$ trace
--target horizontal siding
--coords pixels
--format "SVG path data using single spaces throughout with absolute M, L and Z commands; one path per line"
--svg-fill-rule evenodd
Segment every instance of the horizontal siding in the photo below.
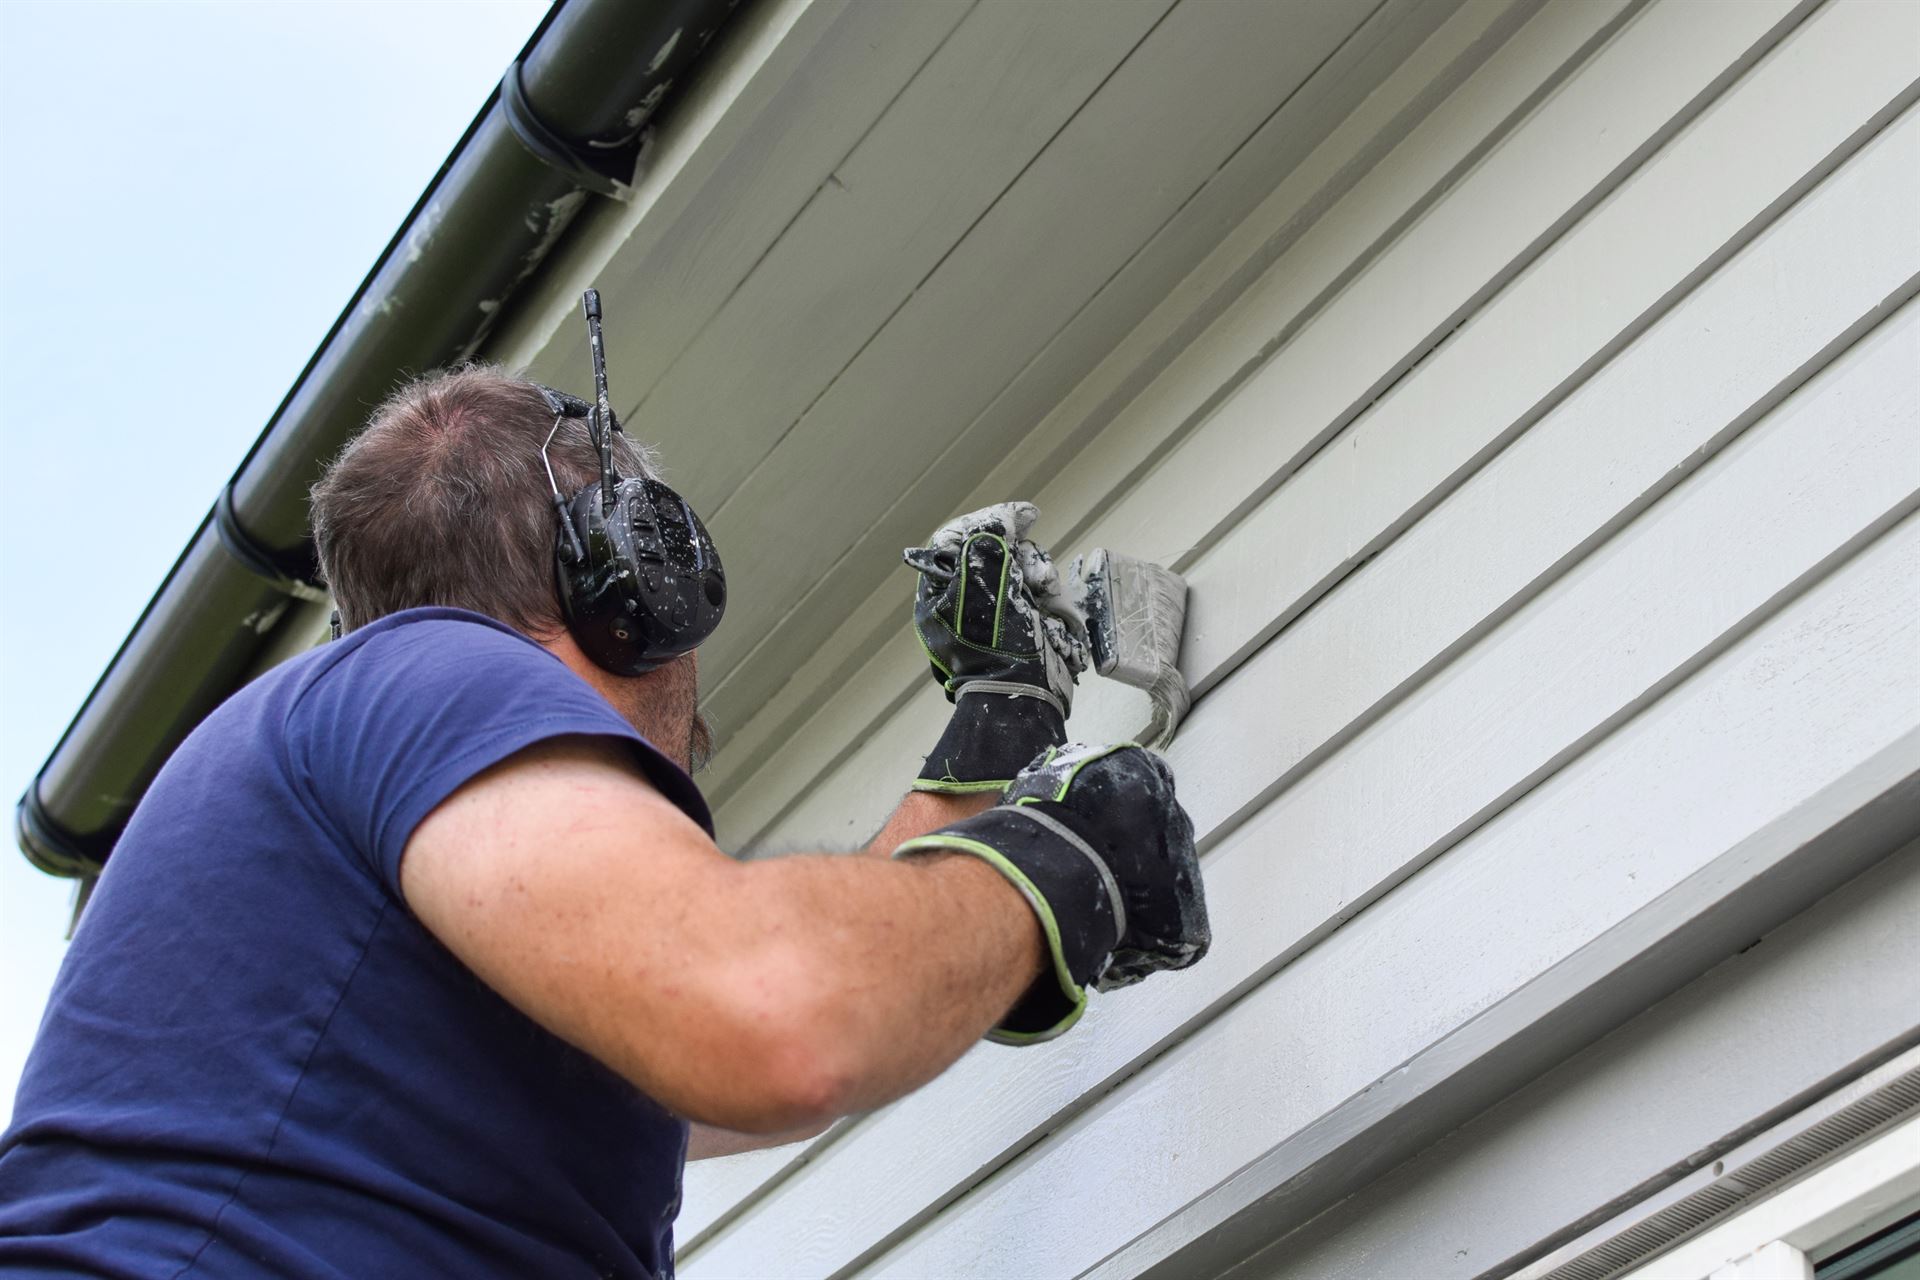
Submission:
M 1072 464 L 1030 473 L 1010 461 L 975 494 L 1031 493 L 1046 515 L 1042 533 L 1058 547 L 1077 546 L 1114 532 L 1106 510 L 1177 439 L 1196 429 L 1316 312 L 1330 303 L 1485 156 L 1487 132 L 1501 134 L 1540 97 L 1550 92 L 1593 42 L 1603 38 L 1628 5 L 1604 2 L 1596 5 L 1550 6 L 1322 214 L 1261 277 L 1157 378 L 1072 454 Z M 867 604 L 893 639 L 879 659 L 786 739 L 821 743 L 841 752 L 858 743 L 865 752 L 840 764 L 842 776 L 909 777 L 912 766 L 886 754 L 874 739 L 892 725 L 938 722 L 942 698 L 926 688 L 923 659 L 898 624 L 898 589 L 878 594 Z M 839 837 L 868 823 L 871 809 L 890 802 L 873 788 L 838 788 L 826 807 L 842 814 L 838 824 L 791 811 L 815 780 L 775 768 L 719 788 L 723 842 L 738 848 L 764 836 L 804 840 Z M 1338 160 L 1364 151 L 1357 139 L 1330 138 L 1332 179 L 1342 171 Z M 1190 501 L 1165 514 L 1179 520 L 1217 514 L 1205 501 Z M 1055 452 L 1049 420 L 1035 432 L 1035 451 Z M 1382 355 L 1388 365 L 1414 357 L 1398 346 Z M 1078 435 L 1094 424 L 1071 421 L 1067 429 Z M 919 708 L 901 715 L 907 697 L 917 697 Z M 864 810 L 845 815 L 847 800 Z M 1283 220 L 1285 208 L 1262 213 Z M 1243 473 L 1261 484 L 1257 467 Z M 1181 547 L 1166 561 L 1179 564 Z
M 1384 1277 L 1505 1276 L 1576 1232 L 1740 1144 L 1748 1135 L 1916 1040 L 1911 996 L 1884 976 L 1920 970 L 1920 845 L 1910 845 L 1801 916 L 1634 1019 L 1396 1171 L 1231 1273 L 1233 1280 L 1380 1280 Z M 1743 1088 L 1700 1088 L 1700 1082 L 1726 1079 L 1734 1065 Z M 1754 1110 L 1754 1097 L 1767 1099 L 1767 1111 Z
M 1072 1037 L 1020 1053 L 983 1046 L 922 1092 L 812 1144 L 690 1172 L 684 1275 L 1126 1275 L 1187 1265 L 1193 1240 L 1267 1203 L 1271 1236 L 1371 1169 L 1472 1098 L 1471 1078 L 1522 1080 L 1547 1012 L 1599 1009 L 1640 956 L 1681 934 L 1734 866 L 1788 864 L 1841 794 L 1861 804 L 1920 751 L 1912 657 L 1920 643 L 1920 308 L 1920 114 L 1914 112 L 1916 11 L 1894 1 L 1463 6 L 1354 118 L 1397 133 L 1386 147 L 1339 131 L 1301 165 L 1333 193 L 1280 192 L 1222 244 L 1256 273 L 1211 258 L 1183 307 L 1210 317 L 1104 420 L 1063 405 L 988 483 L 1031 477 L 1055 546 L 1110 545 L 1180 566 L 1194 588 L 1183 668 L 1201 698 L 1170 755 L 1200 832 L 1218 942 L 1206 964 L 1097 1004 Z M 844 845 L 877 826 L 944 710 L 909 651 L 894 645 L 821 708 L 769 707 L 758 732 L 788 749 L 723 786 L 722 833 L 738 845 Z M 1136 696 L 1096 684 L 1075 710 L 1077 736 L 1118 737 L 1139 727 Z
M 1836 783 L 1850 764 L 1897 745 L 1917 719 L 1909 660 L 1920 640 L 1910 585 L 1920 578 L 1920 524 L 1908 523 L 1602 745 L 1557 772 L 1440 857 L 1155 1058 L 1044 1142 L 1024 1153 L 873 1268 L 879 1276 L 1072 1275 L 1092 1267 L 1269 1151 L 1298 1139 L 1304 1168 L 1343 1134 L 1313 1131 L 1324 1117 L 1367 1112 L 1354 1098 L 1427 1052 L 1706 865 Z M 1314 829 L 1283 808 L 1269 821 L 1252 822 L 1219 850 L 1208 880 L 1225 906 L 1234 887 L 1250 891 L 1220 913 L 1219 934 L 1242 937 L 1239 952 L 1319 923 L 1279 866 L 1338 859 L 1359 853 L 1334 822 Z M 1499 750 L 1504 716 L 1581 680 L 1580 660 L 1625 649 L 1610 601 L 1577 617 L 1595 628 L 1593 648 L 1571 650 L 1569 664 L 1507 670 L 1474 735 L 1459 732 L 1417 745 L 1392 773 L 1368 775 L 1376 812 L 1429 816 L 1413 798 L 1450 751 L 1483 758 Z M 1694 561 L 1687 590 L 1712 595 L 1714 564 Z M 1530 678 L 1549 671 L 1559 680 L 1539 690 Z M 1807 735 L 1767 732 L 1783 720 Z M 1088 1175 L 1126 1168 L 1124 1180 Z
M 1627 10 L 1626 0 L 1563 7 L 1529 24 L 1535 5 L 1511 0 L 1472 0 L 1282 181 L 1270 197 L 1083 385 L 1029 434 L 1029 448 L 1014 452 L 958 509 L 1010 492 L 1034 493 L 1045 501 L 1057 544 L 1066 545 L 1061 526 L 1091 516 L 1061 491 L 1074 478 L 1038 464 L 1098 427 L 1103 444 L 1099 457 L 1123 468 L 1181 417 L 1193 417 L 1235 367 L 1258 361 L 1260 302 L 1278 287 L 1288 308 L 1299 311 L 1314 291 L 1331 292 L 1338 283 L 1317 268 L 1365 245 L 1383 243 L 1477 155 L 1479 135 L 1519 112 Z M 823 773 L 886 728 L 908 696 L 920 695 L 922 723 L 937 723 L 941 702 L 925 697 L 923 659 L 900 626 L 898 590 L 882 590 L 860 604 L 824 648 L 827 653 L 880 650 L 864 670 L 845 671 L 826 661 L 803 667 L 761 714 L 734 734 L 702 786 L 716 802 L 722 847 L 743 849 L 804 795 L 819 774 L 764 765 L 774 745 L 814 750 Z M 679 1239 L 695 1245 L 757 1191 L 808 1156 L 792 1149 L 711 1162 L 690 1168 Z M 913 755 L 863 755 L 874 788 L 840 787 L 841 823 L 785 829 L 778 837 L 795 844 L 843 841 L 867 826 L 905 783 Z M 1235 340 L 1182 345 L 1209 308 Z M 1359 198 L 1341 202 L 1338 219 L 1307 220 L 1359 183 Z M 1156 364 L 1167 371 L 1134 398 L 1123 393 L 1142 384 L 1135 369 Z M 1266 272 L 1303 233 L 1313 238 L 1274 271 Z M 1327 244 L 1327 229 L 1348 237 L 1346 244 Z M 1469 87 L 1458 99 L 1448 95 L 1465 80 Z M 1235 303 L 1235 283 L 1251 295 Z M 1230 296 L 1216 302 L 1207 287 Z M 859 762 L 841 774 L 858 777 Z
M 955 474 L 973 480 L 1017 437 L 1024 422 L 975 433 L 966 451 L 939 455 L 1087 304 L 1196 193 L 1275 108 L 1344 40 L 1372 6 L 1345 0 L 1293 0 L 1284 6 L 1094 0 L 985 0 L 940 51 L 944 57 L 979 19 L 993 21 L 992 43 L 960 52 L 960 71 L 925 71 L 856 152 L 752 276 L 734 306 L 748 318 L 740 332 L 703 336 L 704 361 L 684 360 L 636 413 L 637 421 L 684 421 L 703 414 L 725 422 L 726 470 L 739 478 L 707 520 L 720 547 L 775 548 L 801 531 L 812 545 L 842 550 L 875 526 L 889 530 L 886 557 L 841 559 L 825 588 L 875 569 L 892 577 L 899 547 L 924 534 L 925 513 L 900 505 L 903 493 L 932 470 L 948 493 Z M 792 573 L 779 555 L 747 556 L 730 578 L 730 623 L 702 649 L 722 675 L 702 699 L 721 725 L 743 722 L 790 673 L 792 651 L 809 651 L 834 623 L 813 575 Z M 797 336 L 835 330 L 861 311 L 846 295 L 871 272 L 890 292 L 830 352 Z M 902 227 L 913 230 L 925 265 L 868 264 Z M 1004 147 L 973 127 L 982 113 L 1035 134 L 1032 147 Z M 968 99 L 909 114 L 906 101 L 929 83 L 950 99 L 959 80 Z M 1218 77 L 1205 94 L 1189 93 L 1193 69 L 1204 64 Z M 965 174 L 971 201 L 954 200 L 944 189 L 951 174 Z M 756 290 L 778 256 L 788 268 L 786 282 Z M 866 162 L 862 154 L 884 133 L 896 149 Z M 843 217 L 845 205 L 864 206 L 866 219 Z M 828 245 L 801 231 L 823 226 Z
M 1164 382 L 1156 376 L 1174 362 L 1185 372 L 1176 382 L 1206 397 L 1218 393 L 1232 366 L 1216 372 L 1194 367 L 1221 358 L 1217 344 L 1191 345 L 1194 332 L 1232 323 L 1221 311 L 1303 233 L 1329 224 L 1314 219 L 1376 166 L 1416 126 L 1425 134 L 1428 111 L 1532 10 L 1535 0 L 1473 0 L 1302 161 L 1295 163 L 1255 216 L 1230 235 L 1055 408 L 1030 427 L 1031 413 L 1021 419 L 1021 447 L 1007 450 L 985 479 L 968 491 L 933 493 L 924 479 L 911 491 L 921 510 L 964 510 L 1016 491 L 1046 498 L 1052 539 L 1064 545 L 1074 524 L 1092 514 L 1071 487 L 1082 467 L 1132 466 L 1171 430 L 1174 422 L 1145 403 Z M 822 744 L 836 755 L 895 713 L 908 694 L 920 691 L 919 656 L 899 627 L 898 540 L 870 550 L 889 566 L 888 581 L 834 611 L 840 622 L 821 650 L 844 661 L 818 661 L 799 668 L 759 714 L 733 730 L 705 785 L 727 818 L 722 842 L 740 848 L 794 802 L 796 781 L 767 762 L 795 739 Z M 1346 205 L 1341 222 L 1374 239 L 1417 214 L 1419 196 L 1411 206 L 1390 197 L 1392 209 L 1359 216 Z M 1461 148 L 1429 135 L 1415 154 L 1434 157 L 1426 184 L 1469 163 Z M 1318 75 L 1260 131 L 1313 130 L 1316 122 L 1293 111 L 1314 99 Z M 1602 0 L 1589 8 L 1603 26 L 1628 0 Z M 1480 107 L 1489 124 L 1516 103 L 1499 98 Z M 1095 433 L 1103 443 L 1096 460 L 1080 450 Z M 1027 369 L 1051 365 L 1052 343 Z M 1030 403 L 1024 370 L 1014 400 Z M 903 539 L 924 537 L 924 516 Z M 1227 359 L 1250 362 L 1258 353 L 1251 349 Z M 1182 403 L 1178 414 L 1198 414 L 1197 404 Z M 1157 257 L 1158 236 L 1141 257 Z M 1326 68 L 1337 72 L 1343 60 L 1336 55 Z M 1344 256 L 1323 246 L 1329 261 Z M 1061 469 L 1078 452 L 1073 470 Z

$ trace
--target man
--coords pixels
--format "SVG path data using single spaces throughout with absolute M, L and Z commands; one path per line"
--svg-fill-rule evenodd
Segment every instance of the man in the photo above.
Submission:
M 1164 766 L 1138 748 L 1062 751 L 1072 638 L 1039 608 L 1030 584 L 1048 571 L 1010 508 L 949 527 L 920 553 L 916 626 L 957 709 L 921 780 L 864 852 L 736 862 L 714 847 L 708 810 L 688 775 L 708 750 L 691 653 L 629 676 L 587 655 L 555 592 L 560 497 L 598 503 L 595 447 L 555 394 L 482 367 L 417 381 L 387 402 L 314 490 L 315 536 L 345 635 L 261 677 L 214 712 L 170 759 L 121 839 L 63 966 L 0 1153 L 0 1271 L 124 1276 L 532 1277 L 669 1275 L 682 1159 L 801 1136 L 923 1085 L 986 1033 L 1014 1043 L 1056 1035 L 1078 1017 L 1087 984 L 1117 985 L 1198 959 L 1206 938 L 1190 829 Z M 611 457 L 629 478 L 652 470 L 616 430 Z

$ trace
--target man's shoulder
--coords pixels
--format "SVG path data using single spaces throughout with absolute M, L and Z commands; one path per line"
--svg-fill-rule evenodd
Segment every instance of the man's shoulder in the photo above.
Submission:
M 302 669 L 289 672 L 279 698 L 285 735 L 295 745 L 295 758 L 328 773 L 356 773 L 381 760 L 405 756 L 409 770 L 423 769 L 429 760 L 483 750 L 494 740 L 538 735 L 543 726 L 630 738 L 636 733 L 604 698 L 557 657 L 522 634 L 478 613 L 438 607 L 407 610 L 378 620 L 318 649 Z
M 297 704 L 318 688 L 351 684 L 409 687 L 484 684 L 499 679 L 571 686 L 582 682 L 557 658 L 527 636 L 490 617 L 461 609 L 435 606 L 410 609 L 378 619 L 289 663 L 285 674 L 292 702 Z
M 498 654 L 552 664 L 564 672 L 564 664 L 526 635 L 487 615 L 453 607 L 425 606 L 386 615 L 314 651 L 320 655 L 333 655 L 336 662 L 357 654 L 405 655 L 422 652 Z

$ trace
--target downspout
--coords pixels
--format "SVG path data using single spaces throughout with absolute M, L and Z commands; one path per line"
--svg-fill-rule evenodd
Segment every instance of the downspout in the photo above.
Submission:
M 97 876 L 142 794 L 184 737 L 239 684 L 291 603 L 322 598 L 307 526 L 307 491 L 329 460 L 398 381 L 412 373 L 457 362 L 477 351 L 503 309 L 545 259 L 589 198 L 625 199 L 635 182 L 649 123 L 702 54 L 739 0 L 564 0 L 551 11 L 384 252 L 229 482 L 18 804 L 15 835 L 27 858 L 50 875 Z

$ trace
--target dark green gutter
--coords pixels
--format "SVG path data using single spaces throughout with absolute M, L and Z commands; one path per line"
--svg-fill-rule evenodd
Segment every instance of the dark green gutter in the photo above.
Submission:
M 565 0 L 553 8 L 361 285 L 163 582 L 16 808 L 16 836 L 28 860 L 53 875 L 96 876 L 144 791 L 184 737 L 245 678 L 290 602 L 321 598 L 307 526 L 307 491 L 323 467 L 397 382 L 415 372 L 459 362 L 477 352 L 493 325 L 591 198 L 623 198 L 634 179 L 647 127 L 685 80 L 739 0 Z

